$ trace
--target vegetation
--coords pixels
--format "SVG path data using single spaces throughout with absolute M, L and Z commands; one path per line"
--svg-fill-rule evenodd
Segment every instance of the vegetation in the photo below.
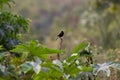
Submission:
M 57 49 L 52 49 L 47 47 L 42 44 L 38 43 L 40 42 L 36 40 L 31 40 L 26 42 L 26 43 L 21 40 L 23 33 L 25 33 L 29 32 L 29 22 L 30 20 L 17 14 L 12 14 L 9 10 L 5 10 L 7 5 L 10 9 L 11 8 L 11 4 L 15 4 L 13 0 L 0 0 L 0 80 L 100 80 L 104 78 L 104 79 L 113 80 L 118 80 L 119 78 L 118 74 L 120 69 L 120 64 L 119 59 L 120 58 L 115 56 L 119 53 L 119 49 L 114 49 L 117 47 L 116 43 L 120 41 L 117 40 L 119 39 L 117 35 L 120 34 L 115 30 L 119 29 L 118 25 L 115 20 L 117 20 L 119 24 L 119 18 L 117 18 L 119 11 L 117 11 L 117 6 L 113 6 L 117 4 L 119 7 L 119 1 L 115 0 L 111 0 L 106 3 L 106 1 L 99 0 L 94 3 L 90 4 L 95 4 L 90 11 L 90 12 L 92 12 L 88 14 L 89 10 L 88 11 L 82 18 L 84 18 L 87 16 L 89 19 L 85 20 L 85 24 L 80 26 L 83 26 L 81 27 L 76 29 L 83 29 L 82 27 L 87 26 L 86 31 L 94 26 L 96 26 L 97 27 L 92 30 L 95 30 L 100 29 L 99 34 L 104 42 L 102 44 L 104 48 L 104 51 L 100 48 L 95 46 L 93 42 L 90 39 L 82 41 L 81 43 L 77 43 L 77 46 L 73 48 L 72 49 L 71 51 L 67 51 L 63 49 L 65 45 L 64 44 L 64 39 L 63 37 L 59 37 L 57 41 L 58 41 L 58 44 L 59 48 Z M 97 63 L 99 62 L 97 56 L 99 56 L 99 53 L 103 53 L 107 55 L 108 61 L 107 61 L 103 63 Z M 63 55 L 69 52 L 69 56 L 63 59 L 60 56 L 61 53 Z M 100 6 L 104 6 L 104 4 L 105 4 L 109 5 L 106 7 L 102 7 L 102 10 Z M 64 22 L 64 20 L 60 22 L 58 19 L 58 24 Z M 111 70 L 115 72 L 115 74 L 111 74 Z M 90 14 L 94 13 L 93 17 L 89 18 L 89 17 L 93 15 Z M 72 43 L 68 42 L 72 47 Z M 111 9 L 112 11 L 113 12 L 109 11 L 110 7 Z M 115 42 L 111 41 L 112 38 Z M 98 14 L 102 14 L 99 17 Z M 108 50 L 110 49 L 109 48 L 115 48 L 113 49 Z M 64 25 L 71 26 L 67 24 L 66 24 Z M 106 21 L 101 21 L 104 19 Z M 115 60 L 112 58 L 115 58 L 117 58 Z M 112 4 L 112 9 L 111 7 L 111 3 Z M 105 12 L 106 13 L 102 13 L 100 12 Z M 84 36 L 87 36 L 82 33 Z M 113 25 L 115 26 L 117 27 L 113 27 Z M 95 12 L 93 11 L 98 10 Z M 76 39 L 71 39 L 74 40 Z

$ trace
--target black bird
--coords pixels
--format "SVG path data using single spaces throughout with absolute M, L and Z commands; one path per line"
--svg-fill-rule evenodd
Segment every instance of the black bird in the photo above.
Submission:
M 63 37 L 64 35 L 64 31 L 61 31 L 57 36 L 58 38 L 56 39 Z
M 61 31 L 57 36 L 60 38 L 64 36 L 64 31 Z

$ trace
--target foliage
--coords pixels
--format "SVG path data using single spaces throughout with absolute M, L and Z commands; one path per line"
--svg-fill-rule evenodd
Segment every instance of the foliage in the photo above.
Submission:
M 36 58 L 35 61 L 36 62 L 30 61 L 32 62 L 28 61 L 20 65 L 21 70 L 20 71 L 19 73 L 22 73 L 22 71 L 25 75 L 28 71 L 33 70 L 35 70 L 33 71 L 37 74 L 40 72 L 41 68 L 40 63 L 41 65 L 41 62 L 39 58 L 38 57 L 34 57 Z
M 106 62 L 108 63 L 99 64 L 95 65 L 94 68 L 93 74 L 97 75 L 99 71 L 103 71 L 107 76 L 108 78 L 110 75 L 110 66 L 112 68 L 119 69 L 120 71 L 120 63 L 116 62 Z
M 81 22 L 84 27 L 86 27 L 86 30 L 88 31 L 86 31 L 89 35 L 89 30 L 91 34 L 89 36 L 91 35 L 95 38 L 91 39 L 95 41 L 93 42 L 97 42 L 95 43 L 97 44 L 104 47 L 104 49 L 115 48 L 119 47 L 120 46 L 116 44 L 119 43 L 119 38 L 120 40 L 119 34 L 119 30 L 117 29 L 120 29 L 119 24 L 120 26 L 119 22 L 120 24 L 119 13 L 120 5 L 119 0 L 114 0 L 116 1 L 110 0 L 95 0 L 92 2 L 91 3 L 90 9 L 84 11 L 82 16 L 80 17 L 82 17 Z M 98 39 L 95 39 L 96 38 Z
M 84 80 L 96 80 L 97 78 L 98 72 L 102 70 L 108 76 L 110 76 L 110 67 L 118 69 L 120 69 L 120 63 L 118 62 L 111 62 L 100 64 L 94 62 L 93 57 L 94 50 L 93 49 L 91 46 L 91 43 L 87 42 L 84 42 L 77 45 L 73 50 L 70 56 L 69 56 L 63 60 L 55 59 L 49 59 L 48 55 L 54 54 L 65 53 L 63 50 L 53 49 L 48 48 L 42 45 L 37 41 L 30 41 L 26 43 L 24 43 L 20 42 L 20 38 L 19 35 L 24 32 L 27 32 L 29 28 L 28 20 L 21 16 L 12 14 L 11 12 L 5 12 L 1 10 L 0 17 L 0 62 L 0 79 L 3 80 L 29 80 L 27 79 L 36 80 L 61 80 L 79 80 L 77 79 Z M 0 0 L 1 4 L 0 2 L 1 9 L 3 9 L 2 7 L 6 2 L 8 5 L 10 0 Z M 109 23 L 112 21 L 108 22 Z
M 85 49 L 86 47 L 86 45 L 87 47 L 89 43 L 87 42 L 85 42 L 80 44 L 74 48 L 73 53 L 78 53 L 80 49 Z
M 23 43 L 18 45 L 12 50 L 11 51 L 13 52 L 22 53 L 26 52 L 24 53 L 28 53 L 34 56 L 39 56 L 41 58 L 46 58 L 47 55 L 45 54 L 50 54 L 59 53 L 63 52 L 63 51 L 55 49 L 51 49 L 47 48 L 42 45 L 37 42 L 39 41 L 31 41 L 26 44 Z
M 21 16 L 17 14 L 13 14 L 13 13 L 7 11 L 3 11 L 3 8 L 1 8 L 5 5 L 3 4 L 9 4 L 7 5 L 11 6 L 10 3 L 11 2 L 15 2 L 12 0 L 0 0 L 0 9 L 1 7 L 0 14 L 0 45 L 2 45 L 4 49 L 5 50 L 9 50 L 13 48 L 13 46 L 18 45 L 16 44 L 20 43 L 20 37 L 21 33 L 26 32 L 29 30 L 29 20 L 24 18 L 24 17 Z
M 37 74 L 41 71 L 42 67 L 41 69 L 41 65 L 45 65 L 46 68 L 46 64 L 47 66 L 48 64 L 50 68 L 54 68 L 52 70 L 52 72 L 55 71 L 54 67 L 52 65 L 54 64 L 50 63 L 50 65 L 49 64 L 44 58 L 43 60 L 43 55 L 47 60 L 47 56 L 50 54 L 63 52 L 61 50 L 51 49 L 45 47 L 39 44 L 39 43 L 35 41 L 31 41 L 27 44 L 22 43 L 21 45 L 17 45 L 13 50 L 12 49 L 10 53 L 8 52 L 1 53 L 1 58 L 0 56 L 1 62 L 1 70 L 2 72 L 0 73 L 5 75 L 6 73 L 7 80 L 8 79 L 9 79 L 13 77 L 16 79 L 25 79 L 22 75 L 27 75 L 28 73 L 30 74 L 34 73 L 31 71 L 33 71 Z M 14 52 L 18 52 L 17 53 L 22 55 L 19 57 L 11 55 L 11 59 L 9 56 L 6 56 L 7 53 L 9 55 Z M 5 64 L 2 62 L 5 61 Z M 55 64 L 56 68 L 58 67 Z M 5 80 L 6 78 L 3 77 Z M 39 59 L 41 58 L 42 60 Z M 12 69 L 12 74 L 11 72 Z M 27 52 L 27 56 L 26 54 Z M 51 74 L 50 72 L 49 74 Z M 0 76 L 2 77 L 2 75 Z M 29 78 L 28 76 L 27 78 Z M 8 77 L 9 76 L 11 77 Z M 19 77 L 20 75 L 20 78 Z
M 4 6 L 4 4 L 7 4 L 11 9 L 11 3 L 10 5 L 11 2 L 14 3 L 14 0 L 0 0 L 0 8 L 1 10 Z
M 28 20 L 24 18 L 23 17 L 16 14 L 15 15 L 9 12 L 1 12 L 0 15 L 0 23 L 1 21 L 0 26 L 0 45 L 2 45 L 4 49 L 5 48 L 7 50 L 9 50 L 13 48 L 13 46 L 14 46 L 19 43 L 20 43 L 19 39 L 20 41 L 20 34 L 24 32 L 28 31 L 28 27 L 29 29 L 28 24 Z

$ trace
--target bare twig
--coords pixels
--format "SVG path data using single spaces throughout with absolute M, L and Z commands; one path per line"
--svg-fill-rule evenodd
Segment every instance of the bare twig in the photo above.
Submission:
M 60 51 L 62 48 L 63 39 L 60 37 L 59 40 L 60 38 L 59 49 Z M 60 56 L 58 52 L 57 55 L 57 59 L 60 60 Z

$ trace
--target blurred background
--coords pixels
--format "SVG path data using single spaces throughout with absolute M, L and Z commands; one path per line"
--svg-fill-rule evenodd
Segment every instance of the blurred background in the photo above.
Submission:
M 96 50 L 96 54 L 94 54 L 94 61 L 99 62 L 106 62 L 111 60 L 114 61 L 120 61 L 120 55 L 119 57 L 120 51 L 120 0 L 16 0 L 14 5 L 12 9 L 13 13 L 17 13 L 27 18 L 31 18 L 30 27 L 30 33 L 24 35 L 23 41 L 35 40 L 39 40 L 40 43 L 45 45 L 49 47 L 50 48 L 58 48 L 58 40 L 56 40 L 58 32 L 59 33 L 62 29 L 65 33 L 63 45 L 63 49 L 66 50 L 65 54 L 60 55 L 63 59 L 70 55 L 73 52 L 71 52 L 75 46 L 82 42 L 82 41 L 87 40 L 98 48 L 96 48 L 100 50 Z M 120 72 L 116 71 L 115 73 L 111 73 L 115 76 L 108 79 L 109 80 L 114 80 L 115 77 L 119 77 L 117 78 L 120 79 L 119 76 L 120 77 L 119 75 L 115 75 L 114 74 L 118 73 L 119 74 Z M 103 79 L 107 80 L 106 78 Z M 103 74 L 102 77 L 104 76 Z
M 15 13 L 17 13 L 27 18 L 29 18 L 31 19 L 30 28 L 30 33 L 24 35 L 23 41 L 28 41 L 33 39 L 38 40 L 39 40 L 40 43 L 45 45 L 51 48 L 55 48 L 59 45 L 58 44 L 56 40 L 57 35 L 62 29 L 65 33 L 63 47 L 63 49 L 68 51 L 66 55 L 65 53 L 63 57 L 64 58 L 71 53 L 72 50 L 76 45 L 85 40 L 87 40 L 98 47 L 103 48 L 103 50 L 109 50 L 113 49 L 120 48 L 120 0 L 15 0 L 16 4 L 13 7 L 12 11 Z M 102 56 L 104 55 L 101 52 Z M 119 50 L 116 51 L 120 52 Z M 119 60 L 118 57 L 117 60 Z M 105 53 L 104 56 L 106 55 Z

